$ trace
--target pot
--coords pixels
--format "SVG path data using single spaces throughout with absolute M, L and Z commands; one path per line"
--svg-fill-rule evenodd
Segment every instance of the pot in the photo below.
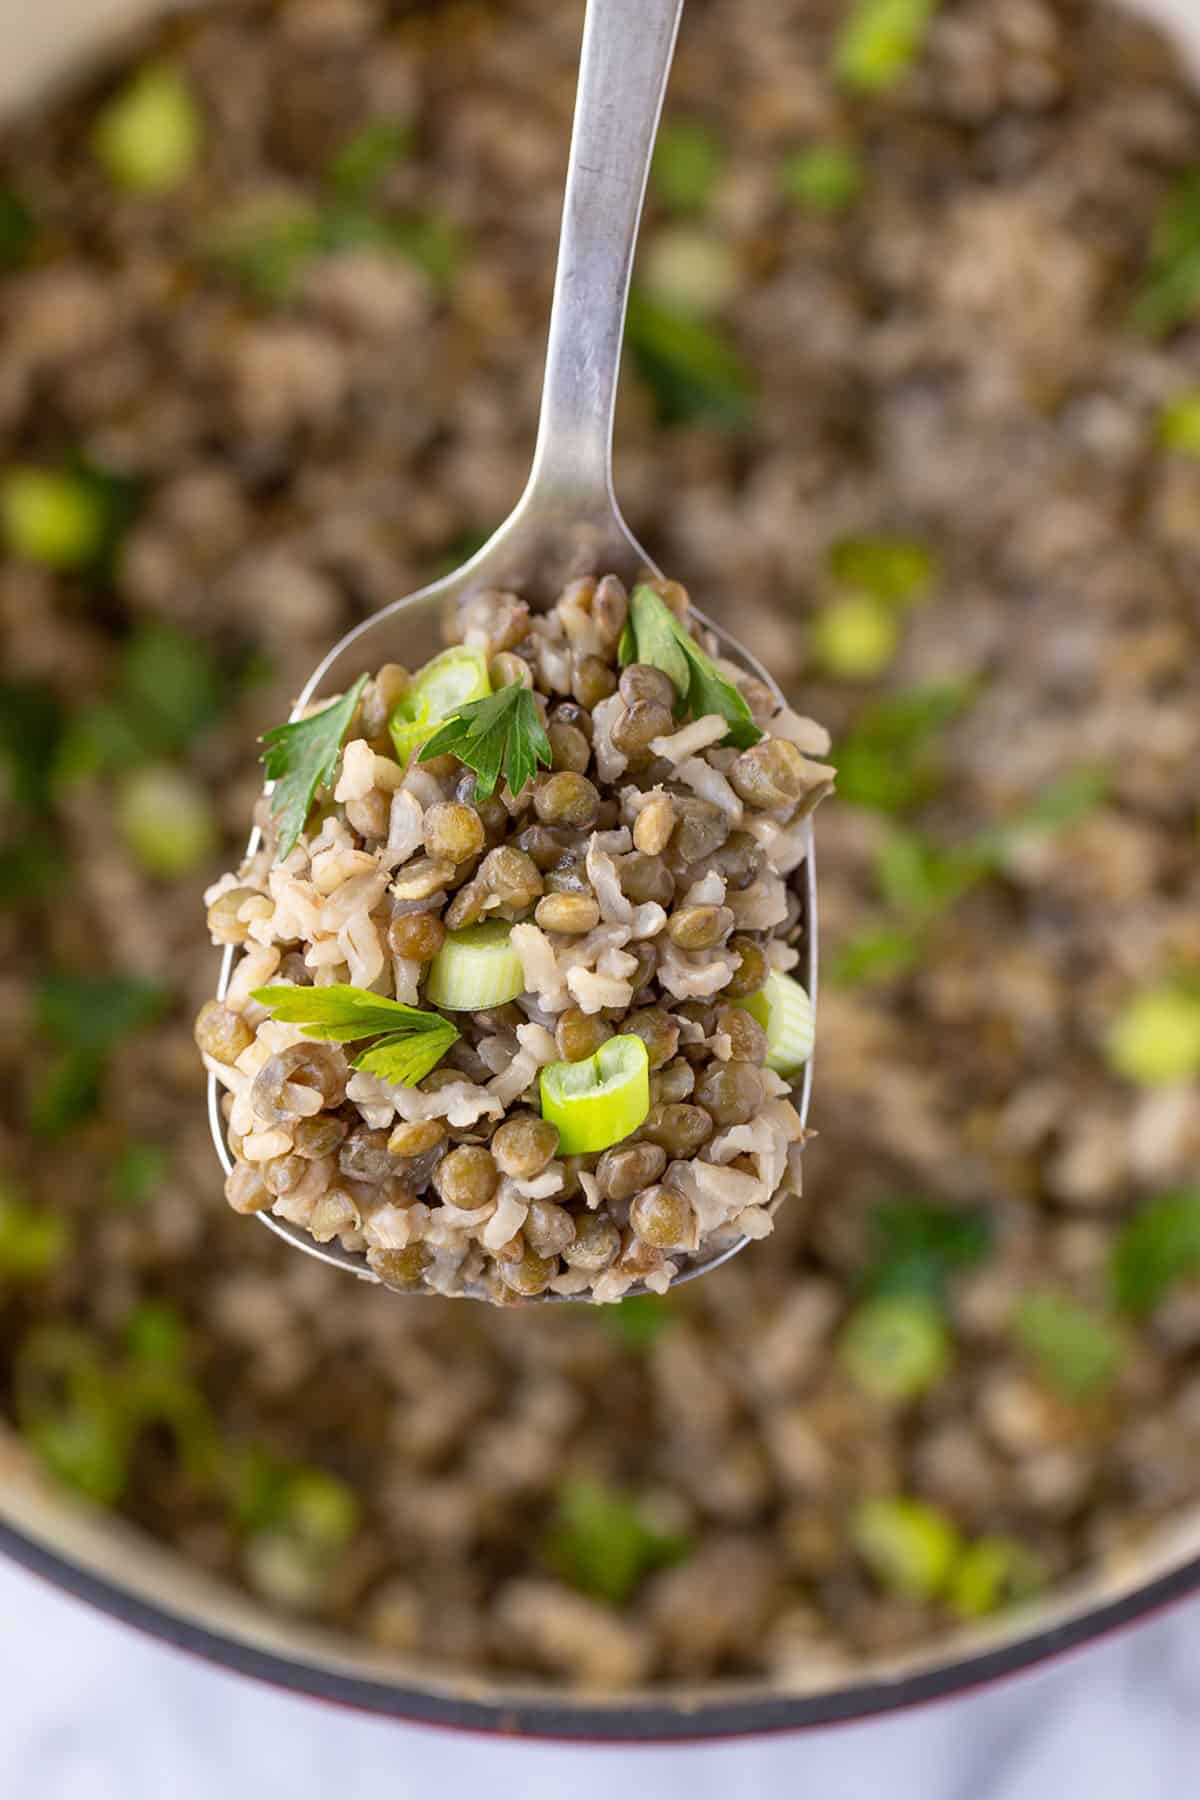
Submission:
M 955 1694 L 1043 1662 L 1200 1589 L 1200 1511 L 1159 1531 L 1134 1558 L 1060 1587 L 1045 1601 L 939 1639 L 934 1646 L 836 1673 L 814 1669 L 810 1677 L 660 1688 L 650 1692 L 573 1694 L 539 1682 L 465 1673 L 442 1674 L 319 1629 L 283 1620 L 123 1524 L 72 1505 L 44 1481 L 15 1437 L 0 1435 L 0 1548 L 25 1567 L 116 1618 L 212 1662 L 293 1691 L 388 1716 L 449 1728 L 569 1740 L 645 1742 L 691 1741 L 849 1722 Z M 37 7 L 0 6 L 0 115 L 24 108 L 117 43 L 125 31 L 168 5 L 171 0 L 39 0 Z M 1127 0 L 1179 35 L 1200 65 L 1200 18 L 1193 0 Z

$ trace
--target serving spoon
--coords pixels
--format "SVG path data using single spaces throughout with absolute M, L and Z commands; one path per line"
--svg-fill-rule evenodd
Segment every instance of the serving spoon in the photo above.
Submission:
M 613 422 L 627 299 L 639 221 L 683 0 L 587 0 L 579 77 L 537 438 L 528 482 L 513 512 L 478 552 L 452 574 L 391 604 L 345 635 L 314 671 L 295 704 L 293 719 L 324 694 L 341 694 L 359 675 L 393 659 L 415 667 L 441 647 L 440 624 L 452 604 L 483 588 L 510 587 L 535 604 L 550 606 L 570 578 L 612 572 L 629 581 L 659 571 L 629 530 L 618 508 L 611 475 Z M 361 1254 L 318 1243 L 302 1229 L 265 1211 L 254 1215 L 298 1250 L 364 1279 L 379 1280 Z M 810 820 L 800 896 L 804 910 L 804 982 L 813 1000 L 816 992 L 817 914 Z M 755 675 L 783 702 L 778 686 L 750 653 L 694 609 L 693 616 L 715 633 L 722 654 Z M 680 1267 L 673 1286 L 708 1272 L 739 1252 L 749 1240 L 741 1236 Z M 226 1174 L 233 1166 L 220 1107 L 220 1084 L 210 1075 L 208 1101 L 213 1140 Z M 810 1059 L 796 1101 L 801 1120 L 807 1119 L 812 1079 Z M 225 998 L 236 955 L 230 945 L 222 966 L 217 998 Z M 544 1294 L 542 1300 L 586 1300 L 586 1296 Z M 482 1286 L 463 1290 L 467 1298 L 486 1299 Z M 261 840 L 256 828 L 245 853 L 253 856 Z M 640 1281 L 628 1293 L 646 1292 Z

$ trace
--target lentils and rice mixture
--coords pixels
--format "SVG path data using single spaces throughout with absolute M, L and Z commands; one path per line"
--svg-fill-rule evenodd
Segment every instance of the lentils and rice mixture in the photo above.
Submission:
M 1200 760 L 1198 207 L 1200 104 L 1163 39 L 1096 0 L 944 0 L 905 65 L 841 34 L 869 8 L 827 0 L 690 0 L 642 244 L 617 436 L 618 483 L 636 534 L 832 730 L 840 801 L 820 815 L 823 961 L 819 1073 L 804 1196 L 780 1209 L 774 1239 L 678 1291 L 601 1308 L 410 1304 L 325 1268 L 233 1215 L 220 1196 L 191 1024 L 213 986 L 214 952 L 197 927 L 199 897 L 238 856 L 262 780 L 248 753 L 346 627 L 457 563 L 512 504 L 527 472 L 578 45 L 578 8 L 553 1 L 230 0 L 148 39 L 72 96 L 5 132 L 0 153 L 0 613 L 6 801 L 0 920 L 0 1253 L 4 1412 L 37 1464 L 218 1576 L 374 1645 L 436 1664 L 620 1684 L 765 1672 L 816 1680 L 1088 1569 L 1117 1567 L 1200 1497 L 1196 768 Z
M 782 978 L 802 1007 L 807 997 L 788 974 L 800 962 L 804 904 L 786 880 L 806 861 L 809 815 L 832 786 L 828 733 L 782 704 L 761 680 L 718 658 L 708 665 L 729 682 L 744 749 L 719 711 L 680 719 L 680 695 L 664 668 L 617 653 L 632 616 L 625 586 L 611 575 L 577 580 L 542 614 L 511 593 L 486 591 L 461 605 L 455 638 L 468 652 L 456 663 L 503 699 L 528 689 L 544 726 L 545 773 L 489 791 L 470 763 L 447 751 L 406 744 L 403 711 L 422 691 L 421 676 L 389 663 L 363 688 L 312 830 L 282 846 L 271 802 L 260 808 L 266 842 L 206 895 L 213 941 L 243 947 L 224 998 L 203 1007 L 195 1032 L 207 1066 L 224 1087 L 234 1165 L 225 1194 L 236 1213 L 270 1210 L 323 1243 L 337 1240 L 391 1287 L 454 1294 L 481 1289 L 499 1303 L 549 1293 L 615 1303 L 636 1285 L 663 1294 L 684 1260 L 705 1260 L 738 1238 L 767 1236 L 784 1186 L 798 1182 L 802 1125 L 783 1074 L 768 1066 L 770 1034 L 747 1004 Z M 432 995 L 451 1007 L 458 1038 L 423 1081 L 399 1082 L 348 1061 L 348 1051 L 270 1013 L 286 987 L 345 985 L 420 1009 L 433 1024 Z M 583 1071 L 605 1046 L 635 1051 L 633 1113 L 578 1139 L 563 1138 L 537 1090 L 550 1072 Z M 493 992 L 472 979 L 443 997 L 438 970 L 469 951 L 480 923 L 500 928 L 485 956 L 510 962 L 512 978 Z M 701 633 L 679 584 L 659 581 L 639 588 L 634 603 L 678 620 L 692 643 Z

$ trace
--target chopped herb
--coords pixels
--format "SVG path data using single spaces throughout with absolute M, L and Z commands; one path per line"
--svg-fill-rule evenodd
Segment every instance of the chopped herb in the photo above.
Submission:
M 906 810 L 924 803 L 936 793 L 943 774 L 937 745 L 938 735 L 974 702 L 980 686 L 971 679 L 923 686 L 880 700 L 865 708 L 836 749 L 839 797 L 850 804 L 890 812 Z
M 1044 1290 L 1027 1293 L 1019 1300 L 1013 1312 L 1011 1326 L 1015 1341 L 1034 1363 L 1043 1382 L 1067 1402 L 1080 1403 L 1099 1397 L 1110 1388 L 1120 1370 L 1126 1349 L 1117 1325 L 1066 1295 Z
M 900 627 L 893 610 L 871 595 L 850 593 L 834 600 L 821 608 L 814 618 L 810 630 L 810 641 L 814 658 L 824 671 L 836 678 L 852 681 L 867 681 L 879 676 L 894 660 L 900 646 Z
M 118 1152 L 109 1169 L 106 1186 L 108 1196 L 115 1205 L 132 1208 L 141 1207 L 162 1182 L 170 1167 L 170 1154 L 163 1145 L 147 1141 L 135 1141 L 127 1144 Z
M 717 325 L 662 306 L 639 290 L 630 297 L 626 335 L 637 372 L 654 395 L 660 421 L 667 426 L 705 420 L 732 427 L 743 423 L 751 411 L 755 390 L 755 378 L 726 334 Z
M 126 1484 L 130 1446 L 129 1425 L 117 1385 L 99 1344 L 83 1330 L 62 1326 L 44 1326 L 31 1331 L 18 1345 L 13 1366 L 13 1393 L 17 1421 L 25 1441 L 55 1479 L 98 1505 L 110 1506 L 120 1498 Z
M 999 834 L 1005 838 L 1067 830 L 1093 813 L 1105 800 L 1112 782 L 1106 769 L 1093 766 L 1081 766 L 1054 778 L 1041 788 L 1029 803 L 1001 825 Z
M 37 227 L 31 210 L 18 193 L 8 187 L 0 187 L 0 273 L 13 271 L 24 267 L 29 262 L 37 234 Z
M 667 119 L 660 128 L 651 171 L 651 185 L 656 198 L 669 210 L 679 214 L 695 214 L 703 211 L 712 199 L 726 163 L 726 148 L 715 127 L 694 119 Z
M 883 899 L 898 911 L 915 919 L 933 919 L 948 909 L 990 872 L 993 862 L 986 850 L 970 842 L 945 848 L 931 844 L 914 833 L 893 828 L 888 831 L 877 857 L 875 872 Z
M 394 118 L 379 118 L 370 121 L 343 143 L 330 161 L 328 175 L 330 185 L 344 195 L 359 198 L 371 193 L 392 168 L 411 153 L 415 137 L 413 125 L 409 120 Z
M 0 1277 L 19 1280 L 37 1280 L 53 1272 L 63 1261 L 71 1249 L 73 1237 L 70 1220 L 65 1216 L 27 1203 L 13 1184 L 0 1178 Z
M 255 990 L 252 998 L 270 1009 L 278 1020 L 301 1025 L 305 1036 L 326 1041 L 353 1042 L 371 1037 L 377 1040 L 353 1059 L 353 1066 L 397 1085 L 413 1086 L 424 1078 L 461 1036 L 456 1027 L 439 1013 L 420 1010 L 352 986 L 340 984 L 319 988 L 268 987 Z
M 204 134 L 203 116 L 187 81 L 177 69 L 164 66 L 143 69 L 104 107 L 97 120 L 93 138 L 94 152 L 111 179 L 119 186 L 138 193 L 154 194 L 167 192 L 188 178 L 201 152 Z
M 339 699 L 309 717 L 272 728 L 260 740 L 266 747 L 262 758 L 268 779 L 275 784 L 269 798 L 278 833 L 277 860 L 285 860 L 301 836 L 318 789 L 329 786 L 333 781 L 343 741 L 368 679 L 364 675 Z
M 881 535 L 850 538 L 839 541 L 831 550 L 829 560 L 830 575 L 839 586 L 861 592 L 889 605 L 904 606 L 925 598 L 937 579 L 937 562 L 931 550 L 918 539 Z
M 168 997 L 165 988 L 138 978 L 119 974 L 87 976 L 56 972 L 44 977 L 38 996 L 39 1023 L 44 1033 L 62 1048 L 105 1054 L 119 1041 L 155 1020 L 161 1013 Z
M 1112 1277 L 1116 1303 L 1124 1311 L 1138 1318 L 1150 1312 L 1178 1281 L 1200 1273 L 1200 1188 L 1193 1188 L 1160 1197 L 1142 1208 L 1118 1235 L 1112 1251 Z
M 579 1478 L 565 1482 L 542 1546 L 543 1560 L 555 1574 L 582 1592 L 616 1607 L 627 1602 L 648 1573 L 686 1558 L 692 1546 L 685 1534 L 657 1523 L 650 1508 L 637 1497 L 594 1480 Z
M 989 1615 L 1032 1598 L 1042 1591 L 1046 1582 L 1046 1572 L 1041 1560 L 1032 1549 L 1016 1540 L 990 1535 L 968 1545 L 954 1565 L 946 1595 L 948 1605 L 963 1618 L 976 1618 Z
M 1133 321 L 1137 328 L 1152 338 L 1163 338 L 1195 318 L 1200 307 L 1200 170 L 1192 170 L 1177 179 L 1162 202 L 1151 235 L 1147 268 L 1134 302 Z
M 1200 389 L 1191 389 L 1180 394 L 1163 408 L 1159 415 L 1158 426 L 1159 439 L 1164 448 L 1194 459 L 1200 459 Z
M 36 1136 L 51 1139 L 61 1137 L 92 1116 L 100 1106 L 105 1059 L 91 1050 L 69 1050 L 55 1058 L 38 1079 L 31 1093 L 28 1108 L 28 1125 Z
M 209 245 L 209 255 L 218 268 L 234 280 L 250 296 L 268 306 L 281 306 L 290 299 L 304 271 L 323 251 L 322 219 L 316 208 L 301 199 L 258 202 L 242 207 L 223 223 Z
M 902 1404 L 914 1401 L 940 1381 L 952 1362 L 952 1349 L 941 1306 L 921 1294 L 892 1293 L 864 1302 L 852 1312 L 839 1342 L 839 1356 L 851 1379 L 865 1392 L 886 1404 Z
M 879 1203 L 871 1217 L 872 1251 L 864 1279 L 864 1290 L 871 1295 L 909 1295 L 942 1302 L 950 1277 L 978 1264 L 988 1252 L 991 1233 L 986 1217 L 977 1212 L 967 1212 L 915 1198 L 898 1198 Z
M 909 1599 L 930 1600 L 943 1591 L 962 1548 L 958 1533 L 948 1518 L 935 1508 L 917 1500 L 897 1496 L 866 1499 L 855 1508 L 851 1521 L 851 1537 L 855 1550 L 885 1590 Z
M 632 594 L 627 631 L 622 640 L 621 660 L 626 663 L 637 661 L 659 668 L 670 677 L 680 697 L 677 712 L 689 712 L 694 719 L 716 714 L 730 724 L 726 740 L 744 749 L 764 737 L 742 693 L 720 671 L 662 599 L 647 584 L 639 584 Z
M 418 759 L 423 762 L 444 754 L 452 754 L 477 774 L 476 798 L 483 801 L 493 795 L 502 773 L 513 796 L 519 795 L 536 773 L 539 764 L 550 768 L 553 753 L 531 689 L 516 681 L 491 694 L 462 705 L 422 747 Z
M 1195 982 L 1179 980 L 1148 988 L 1130 998 L 1108 1033 L 1106 1048 L 1109 1065 L 1116 1075 L 1140 1085 L 1153 1086 L 1193 1079 L 1200 1071 L 1200 987 Z
M 164 752 L 181 750 L 220 714 L 224 697 L 222 674 L 209 647 L 197 637 L 168 626 L 157 625 L 140 630 L 131 639 L 122 656 L 119 680 L 119 705 L 136 712 L 143 724 L 145 735 Z
M 791 153 L 785 158 L 780 171 L 780 185 L 784 195 L 809 211 L 833 214 L 846 210 L 860 198 L 865 184 L 865 168 L 860 154 L 851 147 L 836 143 L 817 143 Z
M 219 835 L 206 789 L 187 772 L 161 764 L 150 764 L 127 775 L 116 797 L 115 823 L 135 860 L 147 874 L 162 880 L 173 880 L 198 868 L 213 852 Z
M 678 1317 L 677 1306 L 665 1297 L 653 1296 L 632 1296 L 624 1299 L 615 1305 L 594 1309 L 597 1324 L 630 1350 L 641 1351 L 649 1348 Z
M 127 1319 L 125 1329 L 125 1344 L 134 1360 L 177 1368 L 186 1361 L 188 1334 L 186 1323 L 176 1309 L 163 1302 L 148 1300 L 138 1304 Z
M 920 963 L 924 947 L 920 935 L 915 932 L 883 927 L 865 930 L 849 938 L 835 951 L 831 960 L 830 977 L 835 986 L 852 987 L 890 980 L 908 972 Z
M 929 26 L 937 9 L 938 0 L 856 0 L 838 35 L 834 51 L 834 71 L 842 86 L 859 93 L 879 93 L 895 85 L 906 75 L 922 51 Z
M 4 796 L 9 803 L 33 812 L 42 810 L 47 803 L 50 771 L 65 724 L 63 711 L 53 691 L 42 684 L 0 681 L 0 759 L 9 769 Z
M 0 480 L 0 528 L 9 551 L 22 559 L 62 573 L 84 570 L 98 561 L 106 543 L 107 521 L 104 500 L 93 484 L 79 474 L 51 468 L 25 465 L 7 469 Z

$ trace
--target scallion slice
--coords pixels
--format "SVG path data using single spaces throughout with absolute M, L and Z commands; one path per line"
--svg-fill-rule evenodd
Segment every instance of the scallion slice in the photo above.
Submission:
M 630 1135 L 645 1120 L 649 1110 L 649 1067 L 647 1047 L 641 1037 L 628 1033 L 606 1041 L 593 1056 L 574 1062 L 556 1062 L 542 1069 L 540 1084 L 543 1117 L 559 1129 L 559 1151 L 566 1156 L 602 1151 Z
M 814 1014 L 811 1000 L 805 989 L 788 975 L 772 970 L 761 989 L 738 1003 L 762 1026 L 767 1035 L 768 1046 L 767 1067 L 788 1079 L 794 1077 L 807 1061 L 814 1044 Z
M 492 692 L 486 658 L 481 649 L 460 645 L 451 648 L 435 657 L 418 672 L 410 688 L 395 705 L 390 716 L 389 727 L 398 758 L 404 762 L 427 741 L 441 725 L 467 703 L 486 697 Z
M 480 1011 L 509 1003 L 524 991 L 524 976 L 519 956 L 510 944 L 510 926 L 500 921 L 490 921 L 450 932 L 431 964 L 424 988 L 425 1003 L 451 1011 Z

